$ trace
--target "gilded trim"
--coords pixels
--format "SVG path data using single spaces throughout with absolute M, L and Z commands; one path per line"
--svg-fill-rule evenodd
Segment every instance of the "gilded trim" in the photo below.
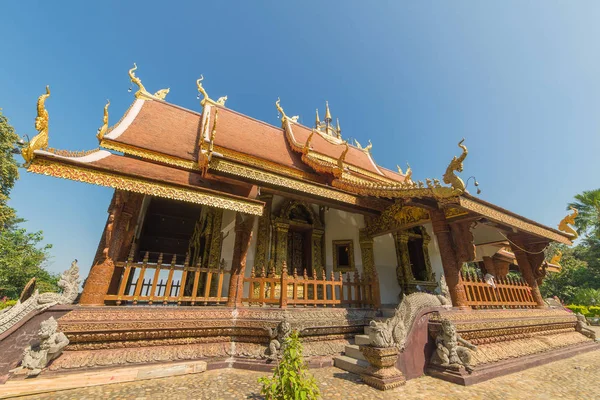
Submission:
M 100 147 L 116 151 L 154 161 L 183 168 L 197 170 L 199 169 L 197 163 L 193 161 L 167 155 L 149 150 L 142 149 L 129 145 L 113 141 L 105 138 L 100 142 Z
M 38 158 L 29 166 L 28 171 L 34 173 L 103 186 L 110 187 L 117 189 L 188 202 L 220 208 L 255 215 L 262 215 L 263 205 L 239 199 L 235 199 L 210 193 L 206 193 L 199 190 L 192 190 L 161 183 L 155 183 L 136 178 L 128 177 L 106 172 L 93 170 L 76 166 L 67 165 L 53 161 Z
M 571 241 L 565 237 L 548 229 L 529 223 L 488 206 L 476 202 L 470 199 L 464 197 L 460 197 L 460 206 L 466 209 L 490 218 L 499 222 L 504 223 L 530 233 L 550 239 L 564 244 L 571 245 Z
M 260 171 L 251 167 L 233 163 L 219 158 L 213 157 L 210 162 L 209 169 L 258 181 L 326 198 L 354 205 L 381 211 L 385 208 L 381 202 L 363 198 L 305 182 L 303 182 L 264 171 Z

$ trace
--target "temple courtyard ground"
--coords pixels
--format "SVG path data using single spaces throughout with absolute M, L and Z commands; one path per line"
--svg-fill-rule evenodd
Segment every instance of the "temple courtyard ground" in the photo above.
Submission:
M 600 351 L 594 351 L 569 358 L 467 387 L 456 385 L 426 376 L 407 382 L 405 386 L 386 392 L 377 391 L 362 383 L 359 377 L 334 367 L 311 370 L 315 377 L 325 399 L 500 399 L 600 399 Z M 211 399 L 262 399 L 257 379 L 265 373 L 231 369 L 226 369 L 195 374 L 141 381 L 97 386 L 19 397 L 19 399 L 129 399 L 134 400 L 157 399 Z

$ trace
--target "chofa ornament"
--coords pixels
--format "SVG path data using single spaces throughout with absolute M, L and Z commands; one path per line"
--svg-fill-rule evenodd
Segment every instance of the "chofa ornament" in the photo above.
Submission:
M 558 225 L 558 229 L 561 231 L 571 235 L 573 239 L 577 239 L 578 235 L 577 231 L 570 226 L 575 224 L 575 220 L 578 215 L 578 211 L 575 207 L 570 207 L 573 212 L 573 214 L 568 215 L 563 218 Z
M 35 128 L 39 133 L 30 140 L 26 147 L 23 148 L 21 153 L 26 162 L 29 163 L 33 160 L 35 150 L 46 149 L 48 146 L 49 135 L 48 137 L 49 121 L 49 114 L 45 107 L 45 102 L 48 97 L 50 97 L 50 91 L 49 86 L 46 86 L 46 92 L 39 97 L 37 103 L 37 116 L 35 120 Z

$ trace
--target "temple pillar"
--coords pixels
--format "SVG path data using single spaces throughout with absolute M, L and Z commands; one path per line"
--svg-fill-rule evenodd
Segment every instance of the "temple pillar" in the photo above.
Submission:
M 313 229 L 311 236 L 311 250 L 312 264 L 313 270 L 318 274 L 316 275 L 320 277 L 324 270 L 323 261 L 323 242 L 324 230 L 318 229 Z
M 256 253 L 254 262 L 255 268 L 260 268 L 264 267 L 267 268 L 267 262 L 269 258 L 269 252 L 270 248 L 269 241 L 270 237 L 271 215 L 271 208 L 273 197 L 270 193 L 259 197 L 259 200 L 264 201 L 265 205 L 263 215 L 259 217 L 257 236 Z
M 443 209 L 430 210 L 430 215 L 434 233 L 437 239 L 446 282 L 448 286 L 452 300 L 453 305 L 458 308 L 467 309 L 471 308 L 467 304 L 467 300 L 465 290 L 460 280 L 460 273 L 462 262 L 458 259 L 453 242 L 452 234 Z
M 86 306 L 104 306 L 104 297 L 108 292 L 115 275 L 114 259 L 118 259 L 124 253 L 123 260 L 129 250 L 129 246 L 135 233 L 135 223 L 132 223 L 133 216 L 139 213 L 143 195 L 120 191 L 115 191 L 109 209 L 109 214 L 98 251 L 81 295 L 80 304 Z
M 285 223 L 280 223 L 278 222 L 274 224 L 275 237 L 275 241 L 276 245 L 274 259 L 275 257 L 275 268 L 277 274 L 281 274 L 283 263 L 287 261 L 287 254 L 288 238 L 289 224 Z
M 405 291 L 406 285 L 409 281 L 414 280 L 414 278 L 411 267 L 408 246 L 409 235 L 405 231 L 394 232 L 396 256 L 397 256 L 397 263 L 396 274 L 398 283 Z
M 363 270 L 363 275 L 368 276 L 372 276 L 375 269 L 374 258 L 374 242 L 373 238 L 361 230 L 359 233 L 359 241 L 361 252 L 361 258 Z
M 252 235 L 252 230 L 254 222 L 254 216 L 244 215 L 239 213 L 236 215 L 235 232 L 235 237 L 233 253 L 227 307 L 234 307 L 241 306 L 241 300 L 243 296 L 243 279 L 245 275 L 247 253 L 250 246 Z
M 514 254 L 518 264 L 521 273 L 526 283 L 530 286 L 533 298 L 537 305 L 537 308 L 548 308 L 540 292 L 535 272 L 541 269 L 544 258 L 543 250 L 546 246 L 546 243 L 526 244 L 520 235 L 510 235 L 509 237 L 512 251 Z

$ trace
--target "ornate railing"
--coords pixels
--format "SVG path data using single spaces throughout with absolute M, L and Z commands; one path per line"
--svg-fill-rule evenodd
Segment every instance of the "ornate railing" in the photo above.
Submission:
M 319 278 L 315 272 L 309 277 L 305 269 L 302 275 L 288 275 L 286 266 L 280 276 L 276 275 L 273 268 L 267 273 L 264 267 L 259 270 L 252 268 L 251 276 L 243 279 L 244 291 L 242 302 L 250 306 L 259 306 L 270 305 L 285 308 L 289 306 L 335 307 L 340 306 L 363 308 L 380 308 L 379 282 L 376 273 L 372 277 L 366 274 L 361 277 L 358 272 L 346 273 L 345 281 L 342 272 L 337 276 L 332 272 L 328 280 L 324 271 Z
M 126 262 L 118 262 L 114 265 L 123 269 L 118 291 L 116 295 L 105 295 L 105 301 L 116 301 L 117 306 L 125 302 L 133 304 L 143 303 L 148 305 L 157 304 L 197 305 L 220 304 L 227 302 L 227 296 L 223 296 L 223 283 L 226 275 L 230 275 L 230 270 L 226 270 L 223 263 L 217 268 L 205 268 L 198 266 L 190 266 L 188 255 L 183 264 L 177 264 L 177 256 L 173 256 L 170 264 L 163 264 L 163 254 L 159 254 L 157 263 L 148 263 L 149 253 L 146 253 L 142 262 L 134 263 L 131 259 Z
M 460 276 L 462 284 L 465 290 L 467 299 L 467 305 L 472 307 L 481 309 L 494 308 L 535 308 L 537 304 L 534 300 L 530 287 L 521 279 L 508 277 L 494 279 L 495 287 L 486 282 L 479 273 L 469 272 L 463 271 Z

